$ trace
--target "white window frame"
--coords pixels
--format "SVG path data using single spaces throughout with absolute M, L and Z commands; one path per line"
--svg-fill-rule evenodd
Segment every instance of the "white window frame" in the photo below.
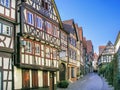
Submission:
M 37 15 L 36 21 L 37 25 L 36 23 L 37 28 L 42 29 L 43 24 L 43 20 L 39 17 Z
M 32 13 L 28 11 L 27 12 L 27 23 L 31 25 L 34 25 L 34 17 L 33 13 Z
M 10 8 L 10 0 L 0 0 L 0 3 L 4 6 L 8 8 Z
M 35 44 L 35 52 L 36 54 L 40 54 L 40 45 L 39 44 Z
M 50 23 L 46 21 L 47 33 L 51 34 L 52 33 L 51 30 L 52 26 L 51 23 Z
M 3 24 L 3 28 L 2 31 L 3 29 L 2 33 L 6 35 L 11 36 L 11 27 L 8 25 Z
M 32 42 L 28 41 L 26 41 L 26 50 L 24 51 L 31 53 L 32 53 Z

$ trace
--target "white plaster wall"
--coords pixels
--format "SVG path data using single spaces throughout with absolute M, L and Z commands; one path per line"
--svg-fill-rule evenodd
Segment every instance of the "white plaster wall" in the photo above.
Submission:
M 4 14 L 4 7 L 2 6 L 0 6 L 0 13 L 3 14 Z
M 14 82 L 15 84 L 14 85 L 15 89 L 21 89 L 22 87 L 22 73 L 21 69 L 14 67 Z
M 15 4 L 16 0 L 11 0 L 11 7 L 14 8 L 15 8 Z
M 42 71 L 38 71 L 38 83 L 39 87 L 42 87 L 43 85 L 43 72 Z
M 9 9 L 5 9 L 5 15 L 9 17 L 10 15 L 10 10 Z

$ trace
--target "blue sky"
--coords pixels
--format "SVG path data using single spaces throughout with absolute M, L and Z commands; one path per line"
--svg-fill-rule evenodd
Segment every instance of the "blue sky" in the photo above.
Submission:
M 118 33 L 120 30 L 120 0 L 55 0 L 58 10 L 62 20 L 74 19 L 74 20 L 77 24 L 83 28 L 83 33 L 87 40 L 92 40 L 93 45 L 94 47 L 94 51 L 98 53 L 98 46 L 101 45 L 106 45 L 109 40 L 114 44 L 115 41 Z

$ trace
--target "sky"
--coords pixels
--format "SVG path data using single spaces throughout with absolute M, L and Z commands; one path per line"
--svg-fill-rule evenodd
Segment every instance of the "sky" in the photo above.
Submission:
M 55 0 L 60 16 L 62 21 L 72 19 L 74 19 L 75 23 L 76 23 L 81 27 L 83 28 L 83 34 L 86 38 L 87 40 L 91 40 L 93 44 L 94 50 L 94 52 L 98 53 L 98 47 L 101 45 L 106 45 L 108 41 L 110 41 L 114 44 L 119 31 L 120 31 L 120 0 Z

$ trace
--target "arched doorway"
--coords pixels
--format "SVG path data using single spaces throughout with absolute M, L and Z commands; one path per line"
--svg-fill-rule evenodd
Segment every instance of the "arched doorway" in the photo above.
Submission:
M 59 74 L 60 78 L 60 81 L 65 80 L 66 73 L 66 69 L 65 64 L 61 63 L 59 68 L 60 70 L 60 74 L 59 72 L 60 76 Z

